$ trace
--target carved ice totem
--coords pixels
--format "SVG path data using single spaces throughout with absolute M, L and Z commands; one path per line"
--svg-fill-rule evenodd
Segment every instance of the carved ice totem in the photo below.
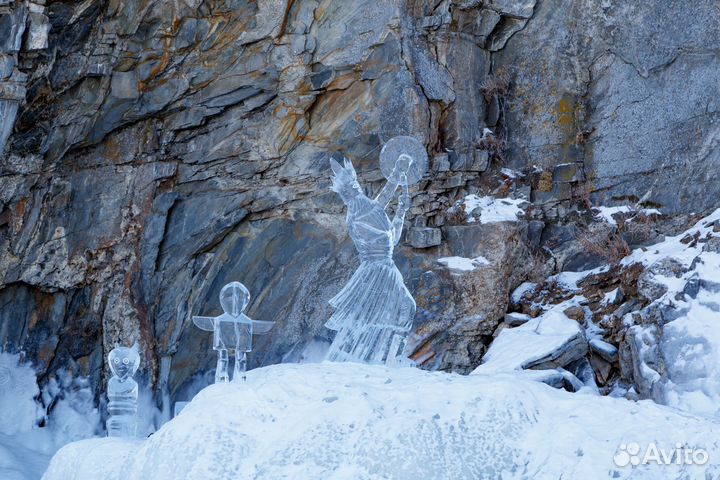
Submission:
M 107 393 L 108 401 L 107 407 L 109 416 L 106 425 L 108 436 L 115 437 L 131 437 L 136 435 L 137 425 L 136 417 L 138 394 L 138 384 L 132 377 L 139 367 L 140 360 L 137 341 L 130 348 L 117 345 L 108 355 L 108 360 L 113 377 L 109 380 Z
M 247 364 L 247 352 L 252 351 L 252 335 L 267 334 L 276 322 L 252 320 L 243 313 L 249 303 L 250 295 L 246 287 L 240 282 L 231 282 L 223 287 L 220 293 L 220 303 L 224 313 L 218 317 L 193 316 L 193 321 L 200 329 L 213 332 L 213 349 L 218 352 L 218 358 L 215 377 L 215 382 L 226 382 L 230 380 L 228 369 L 229 359 L 229 353 L 233 353 L 235 357 L 233 380 L 240 378 L 244 380 Z
M 338 332 L 326 356 L 326 360 L 395 365 L 412 363 L 404 355 L 406 337 L 412 325 L 416 307 L 415 302 L 392 258 L 394 247 L 400 240 L 405 214 L 410 207 L 408 184 L 417 182 L 427 170 L 427 154 L 422 144 L 414 138 L 405 136 L 392 138 L 383 148 L 380 155 L 381 169 L 387 181 L 377 197 L 373 199 L 367 197 L 360 186 L 352 163 L 345 158 L 343 165 L 331 159 L 332 177 L 332 190 L 338 194 L 347 207 L 347 221 L 349 233 L 361 258 L 361 264 L 347 284 L 329 303 L 335 310 L 325 327 Z M 392 221 L 386 210 L 399 186 L 403 188 Z

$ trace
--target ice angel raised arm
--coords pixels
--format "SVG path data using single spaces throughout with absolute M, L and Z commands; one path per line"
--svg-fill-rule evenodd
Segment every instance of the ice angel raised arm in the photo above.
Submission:
M 352 361 L 366 363 L 405 364 L 410 362 L 403 355 L 406 337 L 411 327 L 416 307 L 414 300 L 392 258 L 394 247 L 400 240 L 405 215 L 410 206 L 408 184 L 418 180 L 427 168 L 427 156 L 421 144 L 411 137 L 397 137 L 386 144 L 381 154 L 381 166 L 388 181 L 375 199 L 367 198 L 360 186 L 352 163 L 347 159 L 341 164 L 331 158 L 332 178 L 332 190 L 338 194 L 347 207 L 347 221 L 349 233 L 361 258 L 361 264 L 348 283 L 329 303 L 336 310 L 325 326 L 338 332 L 325 358 L 331 361 Z M 385 210 L 395 196 L 398 186 L 402 186 L 399 203 L 391 220 Z

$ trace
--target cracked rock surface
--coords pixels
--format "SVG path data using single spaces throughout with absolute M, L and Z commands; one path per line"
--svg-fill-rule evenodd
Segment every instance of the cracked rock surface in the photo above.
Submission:
M 63 367 L 88 377 L 102 391 L 105 353 L 117 342 L 142 344 L 144 384 L 172 398 L 215 362 L 208 337 L 192 327 L 192 314 L 210 314 L 221 286 L 240 279 L 251 291 L 250 316 L 278 322 L 272 334 L 258 339 L 249 367 L 300 359 L 307 344 L 328 341 L 329 301 L 359 264 L 346 230 L 343 207 L 329 187 L 328 153 L 339 152 L 351 158 L 370 193 L 383 185 L 377 159 L 381 145 L 395 135 L 417 135 L 430 153 L 430 172 L 411 192 L 413 202 L 395 259 L 421 309 L 413 327 L 413 357 L 425 367 L 467 372 L 475 368 L 507 311 L 510 292 L 529 277 L 551 273 L 564 253 L 581 249 L 565 223 L 579 199 L 602 203 L 627 202 L 659 208 L 667 218 L 717 206 L 720 183 L 712 180 L 720 162 L 718 114 L 720 15 L 714 0 L 698 0 L 692 9 L 682 2 L 484 0 L 233 0 L 32 2 L 0 0 L 0 346 L 26 352 L 44 379 Z M 525 216 L 513 222 L 470 226 L 449 208 L 469 193 L 530 199 Z M 459 275 L 438 264 L 438 257 L 487 257 L 488 266 Z M 658 235 L 675 226 L 670 221 L 655 228 Z

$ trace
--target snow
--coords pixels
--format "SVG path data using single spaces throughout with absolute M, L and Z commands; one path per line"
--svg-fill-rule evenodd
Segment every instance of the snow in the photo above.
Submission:
M 624 206 L 616 206 L 612 207 L 604 206 L 593 207 L 593 210 L 597 211 L 596 217 L 604 220 L 611 225 L 618 225 L 613 215 L 620 214 L 633 214 L 634 216 L 626 221 L 630 222 L 633 221 L 637 215 L 649 216 L 654 215 L 662 215 L 660 211 L 653 208 L 649 209 L 641 208 L 643 209 L 638 209 L 632 206 L 622 205 Z
M 674 320 L 669 322 L 664 326 L 661 347 L 667 362 L 669 381 L 665 388 L 668 404 L 691 412 L 720 418 L 720 319 L 720 294 L 701 289 L 696 298 L 688 301 L 685 314 Z M 684 302 L 679 307 L 685 307 Z
M 608 223 L 612 225 L 617 225 L 616 221 L 612 215 L 629 213 L 633 210 L 628 206 L 616 206 L 614 207 L 600 206 L 597 207 L 592 207 L 599 212 L 595 216 L 604 220 Z
M 620 297 L 621 293 L 619 287 L 604 294 L 604 296 L 600 303 L 602 306 L 606 306 L 617 303 L 617 302 Z
M 523 214 L 524 210 L 518 206 L 528 201 L 521 199 L 501 198 L 497 198 L 490 196 L 479 196 L 472 194 L 465 197 L 463 203 L 464 207 L 464 211 L 468 213 L 468 222 L 475 222 L 477 214 L 472 212 L 477 209 L 480 209 L 479 217 L 480 223 L 484 224 L 507 221 L 517 221 L 519 215 Z
M 86 387 L 87 380 L 72 376 L 61 371 L 57 377 L 50 380 L 47 386 L 41 392 L 37 384 L 35 371 L 30 365 L 21 363 L 18 355 L 0 351 L 0 480 L 34 480 L 40 478 L 45 470 L 52 456 L 60 446 L 72 441 L 92 436 L 98 427 L 99 415 L 94 407 L 92 394 Z M 46 417 L 44 408 L 34 399 L 39 396 L 45 398 L 48 404 L 54 405 L 51 415 Z M 47 427 L 41 428 L 36 425 L 43 418 Z
M 40 478 L 46 469 L 54 452 L 57 448 L 48 432 L 40 429 L 33 430 L 12 435 L 0 434 L 0 478 L 4 480 L 35 480 Z
M 524 176 L 521 172 L 508 168 L 501 168 L 500 170 L 502 174 L 509 178 L 514 179 L 524 177 Z
M 98 480 L 242 478 L 271 479 L 407 479 L 422 478 L 445 479 L 468 478 L 481 479 L 622 478 L 645 479 L 710 478 L 720 475 L 720 424 L 646 401 L 634 402 L 628 400 L 562 391 L 528 379 L 516 372 L 464 376 L 409 368 L 393 369 L 381 366 L 324 363 L 320 364 L 285 364 L 251 370 L 246 381 L 208 386 L 175 418 L 146 440 L 90 439 L 67 445 L 56 454 L 44 478 L 48 480 Z M 612 459 L 630 442 L 673 450 L 677 443 L 709 452 L 708 464 L 616 466 Z
M 688 238 L 705 239 L 717 235 L 712 225 L 720 219 L 720 208 L 684 232 L 644 249 L 636 249 L 621 262 L 626 265 L 639 262 L 648 268 L 670 258 L 685 271 L 676 276 L 671 273 L 664 275 L 657 273 L 652 276 L 652 281 L 667 286 L 667 292 L 653 303 L 663 310 L 671 312 L 664 325 L 659 345 L 649 342 L 647 348 L 658 348 L 667 366 L 667 380 L 663 389 L 666 404 L 700 415 L 720 419 L 720 254 L 712 251 L 703 251 L 704 242 L 687 242 Z M 655 338 L 651 326 L 636 325 L 632 327 L 645 338 Z M 643 377 L 653 380 L 661 376 L 649 366 L 642 364 Z M 691 296 L 684 293 L 689 281 L 698 282 L 697 293 Z
M 574 337 L 582 333 L 577 322 L 569 318 L 561 312 L 569 305 L 561 304 L 524 324 L 514 328 L 503 329 L 492 343 L 483 358 L 483 364 L 473 371 L 473 373 L 486 373 L 510 370 L 519 370 L 525 365 L 551 354 Z
M 525 294 L 532 291 L 537 287 L 537 283 L 529 282 L 523 282 L 512 292 L 511 297 L 511 301 L 514 303 L 518 303 L 521 301 Z
M 577 272 L 569 271 L 565 271 L 549 277 L 549 281 L 554 281 L 565 290 L 569 292 L 575 292 L 580 290 L 578 283 L 590 275 L 602 273 L 608 270 L 609 266 L 602 266 L 594 269 Z
M 20 365 L 18 356 L 0 351 L 0 434 L 11 435 L 31 430 L 36 423 L 42 416 L 33 398 L 41 393 L 36 382 L 35 371 L 28 365 Z
M 713 234 L 713 223 L 720 220 L 720 209 L 717 209 L 710 215 L 697 222 L 694 226 L 682 233 L 676 236 L 668 237 L 663 241 L 649 247 L 636 249 L 628 256 L 621 261 L 622 264 L 627 265 L 638 262 L 648 266 L 664 258 L 672 258 L 676 260 L 684 266 L 690 267 L 693 261 L 702 251 L 702 244 L 691 246 L 682 243 L 681 240 L 687 236 L 705 237 Z
M 617 358 L 618 351 L 617 347 L 598 338 L 591 338 L 588 343 L 594 352 L 598 353 L 602 357 L 608 361 L 612 361 Z
M 473 258 L 460 257 L 456 256 L 447 257 L 439 258 L 437 261 L 449 269 L 461 272 L 465 272 L 472 271 L 479 267 L 490 264 L 486 257 L 480 256 Z

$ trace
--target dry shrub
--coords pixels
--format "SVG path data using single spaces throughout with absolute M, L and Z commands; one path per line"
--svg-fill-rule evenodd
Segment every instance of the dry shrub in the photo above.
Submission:
M 504 135 L 497 135 L 489 133 L 479 142 L 478 147 L 489 152 L 493 156 L 502 159 L 505 150 L 507 145 L 506 138 L 505 140 Z
M 599 241 L 591 239 L 588 235 L 583 235 L 576 232 L 575 237 L 578 242 L 589 252 L 594 254 L 602 258 L 607 262 L 611 264 L 616 264 L 631 253 L 630 247 L 618 230 L 616 230 Z
M 462 204 L 458 206 L 448 209 L 445 215 L 446 219 L 446 223 L 449 225 L 461 225 L 467 222 L 468 214 L 465 210 L 465 206 L 466 205 Z
M 490 101 L 493 96 L 504 97 L 508 95 L 510 91 L 510 77 L 507 72 L 500 71 L 483 81 L 480 87 L 480 89 L 486 101 Z

